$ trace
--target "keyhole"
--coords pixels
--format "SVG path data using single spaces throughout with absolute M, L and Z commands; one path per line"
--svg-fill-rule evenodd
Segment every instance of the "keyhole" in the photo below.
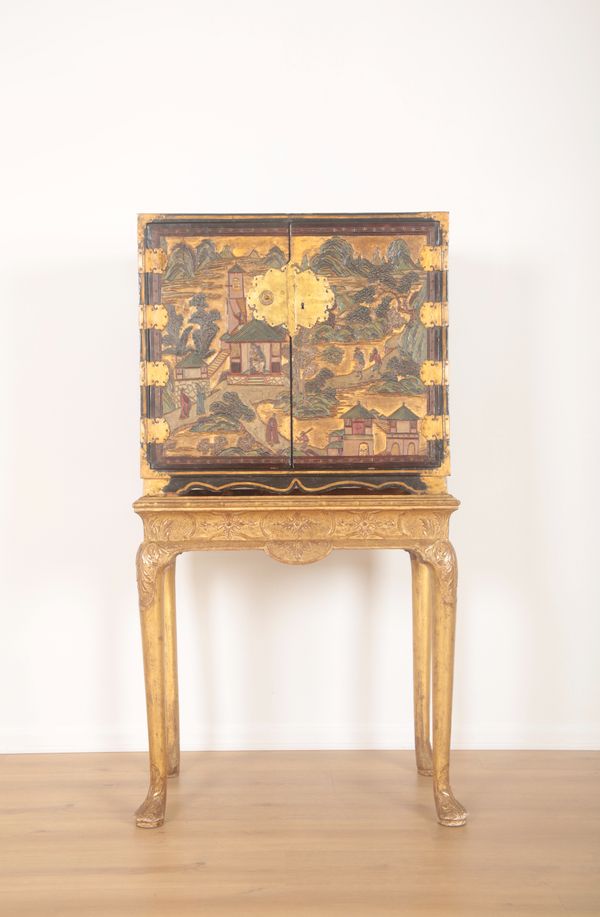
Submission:
M 304 302 L 302 302 L 301 305 L 301 310 L 304 310 L 305 306 L 304 307 Z

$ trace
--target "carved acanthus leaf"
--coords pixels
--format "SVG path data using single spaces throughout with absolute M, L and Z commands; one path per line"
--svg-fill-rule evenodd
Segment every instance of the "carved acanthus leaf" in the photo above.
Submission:
M 155 595 L 158 575 L 175 557 L 180 550 L 176 550 L 174 546 L 145 541 L 138 550 L 136 563 L 140 608 L 145 608 L 153 602 Z
M 157 513 L 146 517 L 145 523 L 146 531 L 149 540 L 156 541 L 170 541 L 185 540 L 193 537 L 196 527 L 196 523 L 194 517 L 191 513 L 175 513 L 170 515 Z
M 398 530 L 398 514 L 392 511 L 356 512 L 347 511 L 335 513 L 335 533 L 336 537 L 361 539 L 372 538 L 383 538 L 395 535 Z
M 446 540 L 439 540 L 425 546 L 415 546 L 411 550 L 419 559 L 429 564 L 433 567 L 441 589 L 442 601 L 446 603 L 455 603 L 457 580 L 457 570 L 456 555 L 452 544 Z
M 441 516 L 432 513 L 425 515 L 421 515 L 417 513 L 400 513 L 398 516 L 398 529 L 400 533 L 410 538 L 423 538 L 432 539 L 438 537 L 443 531 Z
M 309 512 L 296 512 L 266 513 L 261 517 L 261 524 L 262 530 L 267 537 L 276 539 L 311 540 L 329 535 L 332 528 L 331 517 L 326 513 L 317 511 Z
M 335 535 L 339 537 L 356 538 L 373 538 L 384 539 L 398 535 L 410 538 L 434 538 L 440 534 L 442 530 L 440 518 L 433 514 L 423 515 L 412 513 L 389 511 L 384 510 L 371 512 L 345 512 L 336 514 Z
M 264 550 L 271 557 L 283 563 L 290 564 L 306 564 L 315 562 L 324 558 L 332 551 L 332 545 L 330 542 L 320 541 L 274 541 L 265 545 Z
M 195 533 L 196 537 L 212 540 L 223 540 L 227 541 L 244 540 L 260 537 L 261 533 L 260 522 L 262 514 L 254 512 L 227 512 L 223 513 L 202 513 L 197 516 Z

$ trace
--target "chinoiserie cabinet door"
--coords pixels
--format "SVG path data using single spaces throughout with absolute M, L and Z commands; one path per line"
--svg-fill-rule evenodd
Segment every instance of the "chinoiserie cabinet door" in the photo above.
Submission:
M 151 467 L 173 471 L 256 469 L 285 469 L 291 466 L 290 339 L 287 323 L 287 294 L 285 268 L 289 261 L 288 220 L 248 221 L 231 218 L 150 223 L 155 238 L 145 241 L 166 254 L 159 289 L 150 291 L 163 309 L 164 327 L 149 334 L 149 359 L 164 366 L 163 384 L 154 391 L 155 411 L 161 418 L 164 441 L 151 444 Z M 265 286 L 264 278 L 273 280 Z
M 290 323 L 293 356 L 292 389 L 293 460 L 295 469 L 344 468 L 424 472 L 436 468 L 442 462 L 445 436 L 445 336 L 437 315 L 431 323 L 427 316 L 444 297 L 440 257 L 441 230 L 439 224 L 430 220 L 404 218 L 306 218 L 292 220 L 290 262 L 294 280 L 293 319 Z

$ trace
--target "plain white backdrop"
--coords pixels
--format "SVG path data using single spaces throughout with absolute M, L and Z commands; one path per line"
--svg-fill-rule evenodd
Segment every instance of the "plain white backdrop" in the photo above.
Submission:
M 0 47 L 2 106 L 0 251 L 2 326 L 1 492 L 3 505 L 0 742 L 4 752 L 145 749 L 144 695 L 134 565 L 141 527 L 130 506 L 141 490 L 138 480 L 137 212 L 309 212 L 450 210 L 452 491 L 463 503 L 452 524 L 460 571 L 454 722 L 454 747 L 593 748 L 600 741 L 598 537 L 598 333 L 600 4 L 593 2 L 465 2 L 212 2 L 79 2 L 22 0 L 2 5 Z M 289 748 L 408 747 L 412 737 L 409 557 L 397 552 L 338 552 L 313 567 L 285 567 L 258 553 L 186 555 L 178 565 L 182 745 L 186 748 Z

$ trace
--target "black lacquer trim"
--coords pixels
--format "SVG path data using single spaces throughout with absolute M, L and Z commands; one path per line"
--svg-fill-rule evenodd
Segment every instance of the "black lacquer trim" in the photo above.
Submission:
M 145 273 L 143 282 L 144 286 L 144 297 L 146 305 L 157 305 L 161 304 L 162 286 L 162 275 L 157 273 Z
M 373 216 L 368 214 L 331 216 L 323 215 L 314 217 L 290 214 L 285 216 L 261 217 L 243 219 L 195 218 L 190 216 L 190 220 L 154 219 L 145 226 L 145 243 L 147 248 L 158 248 L 166 236 L 205 235 L 209 236 L 230 235 L 288 235 L 290 224 L 297 235 L 353 234 L 413 234 L 426 235 L 428 245 L 439 245 L 441 238 L 441 224 L 435 218 L 386 215 Z
M 373 474 L 358 476 L 341 476 L 332 480 L 324 480 L 322 476 L 291 472 L 285 475 L 271 476 L 267 474 L 244 479 L 242 475 L 237 481 L 226 475 L 203 476 L 199 474 L 192 477 L 173 475 L 163 493 L 205 496 L 262 494 L 277 496 L 283 494 L 311 495 L 326 493 L 335 493 L 358 494 L 383 492 L 401 494 L 423 493 L 427 488 L 419 476 L 404 476 L 392 477 Z
M 443 385 L 433 385 L 428 387 L 427 396 L 428 397 L 427 412 L 430 415 L 443 415 L 448 413 L 447 406 L 447 387 Z

